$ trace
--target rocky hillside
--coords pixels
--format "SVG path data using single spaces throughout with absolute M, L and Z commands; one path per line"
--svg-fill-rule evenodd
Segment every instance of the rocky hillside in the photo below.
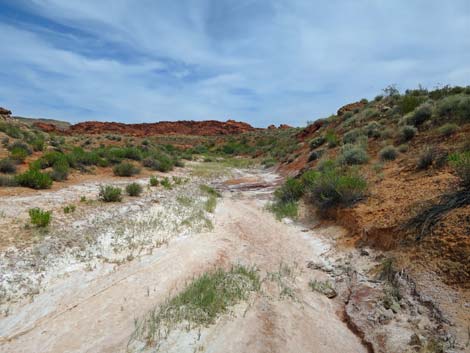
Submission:
M 210 120 L 208 121 L 179 121 L 171 122 L 165 121 L 153 123 L 130 124 L 111 122 L 101 122 L 91 121 L 79 123 L 63 129 L 54 124 L 45 122 L 39 122 L 33 123 L 36 127 L 46 132 L 55 132 L 72 135 L 89 134 L 97 135 L 98 134 L 115 134 L 141 137 L 145 136 L 164 135 L 194 135 L 203 136 L 226 135 L 238 134 L 256 130 L 252 126 L 246 123 L 229 120 L 225 122 Z

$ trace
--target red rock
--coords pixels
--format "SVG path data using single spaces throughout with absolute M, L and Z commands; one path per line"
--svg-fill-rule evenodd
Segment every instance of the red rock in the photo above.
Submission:
M 273 124 L 270 125 L 266 128 L 269 130 L 275 130 L 276 128 L 277 127 Z
M 34 122 L 32 125 L 37 128 L 43 131 L 48 133 L 53 132 L 60 132 L 62 131 L 58 129 L 56 125 L 50 123 L 38 122 Z
M 279 129 L 288 129 L 292 128 L 292 127 L 286 124 L 280 124 L 279 127 Z
M 356 102 L 345 105 L 338 109 L 337 114 L 338 116 L 342 116 L 344 114 L 349 111 L 353 111 L 357 109 L 361 109 L 368 103 L 360 101 L 358 102 Z
M 9 115 L 7 116 L 11 115 L 11 111 L 7 109 L 0 107 L 0 115 Z
M 322 120 L 318 120 L 311 124 L 309 125 L 299 133 L 297 134 L 297 138 L 302 139 L 300 140 L 305 140 L 305 139 L 310 137 L 311 136 L 318 130 L 322 127 L 323 123 L 323 121 Z

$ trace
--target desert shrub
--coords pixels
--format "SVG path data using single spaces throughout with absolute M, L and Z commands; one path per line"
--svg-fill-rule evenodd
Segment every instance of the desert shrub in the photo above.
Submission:
M 407 144 L 402 144 L 397 147 L 399 148 L 397 148 L 400 153 L 404 153 L 408 151 L 409 147 Z
M 0 173 L 10 174 L 14 174 L 16 171 L 16 166 L 15 162 L 10 159 L 6 158 L 7 159 L 1 159 L 0 162 Z
M 315 138 L 310 141 L 310 149 L 314 149 L 320 146 L 325 143 L 325 138 L 322 136 L 320 136 Z
M 343 118 L 345 120 L 347 120 L 351 118 L 354 114 L 352 111 L 348 111 L 344 113 Z
M 3 145 L 6 149 L 8 147 L 9 143 L 9 138 L 7 137 L 3 137 L 1 140 L 2 147 Z
M 129 177 L 139 173 L 140 172 L 139 168 L 132 164 L 133 163 L 125 162 L 121 162 L 120 164 L 116 165 L 113 169 L 113 171 L 114 175 L 124 177 Z
M 338 164 L 352 165 L 363 164 L 367 162 L 369 158 L 366 151 L 362 146 L 350 144 L 345 144 L 341 149 L 340 154 L 338 157 Z
M 454 123 L 446 123 L 440 127 L 438 131 L 439 131 L 440 135 L 447 137 L 451 136 L 452 135 L 458 130 L 458 125 Z
M 378 102 L 382 100 L 383 99 L 383 95 L 377 95 L 374 99 L 374 101 Z
M 21 129 L 14 125 L 10 123 L 4 122 L 0 122 L 0 131 L 4 132 L 4 133 L 13 138 L 22 138 L 23 136 Z
M 377 109 L 375 108 L 367 108 L 363 110 L 361 114 L 363 118 L 363 119 L 368 120 L 372 118 L 377 117 L 379 113 Z
M 275 166 L 277 162 L 276 159 L 272 158 L 268 158 L 264 159 L 261 163 L 265 168 L 269 168 Z
M 68 177 L 70 168 L 68 163 L 65 157 L 63 157 L 56 160 L 53 165 L 53 169 L 51 175 L 52 179 L 55 181 L 62 181 L 67 179 Z
M 418 126 L 422 124 L 431 118 L 433 109 L 432 105 L 429 103 L 424 103 L 414 110 L 409 119 L 408 123 L 409 123 L 415 126 Z
M 33 209 L 29 209 L 30 222 L 37 227 L 39 227 L 43 228 L 48 226 L 51 220 L 52 211 L 44 211 L 39 208 L 31 208 Z
M 105 186 L 100 186 L 99 195 L 99 199 L 105 202 L 120 202 L 122 199 L 122 192 L 121 188 L 112 186 L 113 185 L 107 185 Z
M 328 130 L 325 135 L 325 139 L 328 144 L 328 146 L 329 148 L 333 148 L 337 146 L 339 142 L 337 137 L 333 130 Z
M 377 138 L 381 136 L 380 129 L 381 129 L 381 125 L 376 121 L 372 121 L 367 124 L 366 129 L 365 128 L 368 137 L 372 137 Z
M 126 191 L 129 196 L 131 196 L 135 197 L 140 195 L 143 191 L 143 189 L 141 185 L 137 183 L 133 182 L 135 183 L 128 184 L 126 187 Z
M 417 96 L 413 95 L 405 95 L 403 96 L 402 96 L 398 103 L 399 108 L 401 113 L 405 114 L 409 113 L 413 111 L 422 103 L 424 98 L 422 97 Z
M 284 203 L 276 201 L 274 201 L 268 205 L 268 209 L 275 215 L 278 220 L 280 220 L 283 218 L 287 217 L 295 219 L 297 217 L 298 213 L 298 202 L 290 202 Z
M 47 189 L 51 187 L 53 181 L 49 174 L 43 173 L 36 169 L 30 169 L 23 173 L 16 176 L 15 178 L 18 185 L 35 189 Z
M 205 193 L 211 196 L 220 197 L 221 197 L 221 194 L 217 190 L 210 186 L 203 184 L 201 185 L 200 186 L 200 190 Z
M 406 142 L 411 140 L 416 135 L 417 131 L 417 130 L 415 127 L 408 125 L 401 127 L 399 134 L 400 134 L 401 141 Z
M 44 149 L 45 141 L 43 137 L 39 136 L 36 137 L 30 141 L 30 144 L 34 151 L 43 151 Z
M 451 95 L 440 100 L 437 105 L 437 111 L 440 116 L 445 117 L 451 119 L 460 119 L 466 121 L 470 121 L 470 97 L 466 95 Z
M 470 151 L 464 151 L 466 152 L 455 153 L 449 156 L 449 163 L 454 170 L 461 181 L 462 186 L 466 188 L 470 188 Z
M 418 159 L 417 165 L 417 169 L 420 170 L 424 170 L 429 168 L 433 163 L 435 159 L 436 153 L 434 149 L 432 148 L 426 148 L 421 154 Z
M 367 184 L 364 178 L 354 171 L 341 168 L 337 168 L 331 167 L 326 169 L 315 176 L 311 178 L 310 182 L 305 184 L 305 193 L 309 201 L 321 209 L 327 209 L 336 206 L 346 206 L 355 202 L 363 197 L 367 188 Z
M 174 164 L 170 157 L 167 156 L 163 154 L 160 154 L 145 158 L 142 163 L 144 167 L 154 170 L 162 172 L 166 172 L 170 171 L 173 167 Z
M 303 193 L 303 185 L 298 179 L 288 178 L 283 185 L 274 192 L 274 198 L 282 203 L 286 203 L 290 202 L 297 201 L 302 197 Z
M 318 150 L 316 151 L 312 151 L 309 156 L 308 158 L 308 162 L 310 162 L 314 161 L 318 159 L 322 156 L 324 151 L 322 150 Z
M 397 149 L 393 146 L 389 145 L 380 150 L 379 155 L 380 159 L 383 161 L 390 161 L 395 160 L 398 154 L 398 153 Z
M 28 155 L 32 154 L 32 151 L 28 144 L 25 143 L 20 141 L 16 141 L 14 142 L 8 146 L 8 150 L 12 152 L 16 150 L 22 150 Z
M 343 139 L 343 143 L 348 144 L 350 144 L 355 143 L 360 136 L 364 135 L 364 132 L 360 129 L 356 129 L 358 128 L 354 129 L 353 129 L 344 134 Z
M 10 176 L 0 175 L 0 187 L 7 187 L 18 186 L 18 183 L 15 178 Z
M 157 177 L 153 176 L 151 176 L 149 182 L 150 186 L 151 186 L 155 187 L 159 185 L 159 181 Z

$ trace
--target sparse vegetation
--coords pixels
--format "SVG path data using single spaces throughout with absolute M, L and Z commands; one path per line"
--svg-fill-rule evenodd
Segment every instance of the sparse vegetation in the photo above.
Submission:
M 157 187 L 159 185 L 159 181 L 157 177 L 153 176 L 151 176 L 149 180 L 149 185 L 153 187 Z
M 428 147 L 422 152 L 418 159 L 417 168 L 419 170 L 423 170 L 427 169 L 432 166 L 433 162 L 434 162 L 436 153 L 434 149 Z
M 439 131 L 440 135 L 445 136 L 443 137 L 448 137 L 454 134 L 458 129 L 458 125 L 454 123 L 446 123 L 440 127 L 438 131 Z
M 76 208 L 76 206 L 72 204 L 65 206 L 63 209 L 64 214 L 67 214 L 75 212 Z
M 338 157 L 338 163 L 346 165 L 355 165 L 362 164 L 366 163 L 369 159 L 368 155 L 366 151 L 362 146 L 350 144 L 349 143 L 342 146 L 340 154 Z
M 329 298 L 333 298 L 337 296 L 337 293 L 330 281 L 321 281 L 313 280 L 309 282 L 309 285 L 312 290 L 320 293 L 323 294 Z
M 35 169 L 30 169 L 23 173 L 16 176 L 15 179 L 18 185 L 35 189 L 49 189 L 52 185 L 53 181 L 49 174 L 43 173 Z
M 380 150 L 379 155 L 379 156 L 382 161 L 391 161 L 395 160 L 398 155 L 398 153 L 397 149 L 393 146 L 389 145 Z
M 117 176 L 125 177 L 129 177 L 139 173 L 141 171 L 134 164 L 127 162 L 121 162 L 120 164 L 116 165 L 113 169 L 113 173 Z
M 404 126 L 400 129 L 400 133 L 401 141 L 403 142 L 407 142 L 414 138 L 417 132 L 417 130 L 415 127 L 407 125 L 408 126 Z
M 470 151 L 464 151 L 466 152 L 455 153 L 449 156 L 449 162 L 452 167 L 459 178 L 460 178 L 462 186 L 468 189 L 470 188 Z
M 17 173 L 16 172 L 16 165 L 13 160 L 7 158 L 5 159 L 1 159 L 0 162 L 0 173 L 11 174 Z
M 33 208 L 29 210 L 29 212 L 30 220 L 31 224 L 35 225 L 36 227 L 43 228 L 47 227 L 51 221 L 52 211 L 45 211 L 39 208 Z
M 164 178 L 160 180 L 160 184 L 166 189 L 171 189 L 172 187 L 172 185 L 170 179 L 168 177 L 164 177 Z

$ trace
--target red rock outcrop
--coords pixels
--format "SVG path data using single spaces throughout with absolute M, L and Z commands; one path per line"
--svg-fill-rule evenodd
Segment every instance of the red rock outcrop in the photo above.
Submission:
M 63 132 L 63 130 L 58 129 L 56 125 L 50 123 L 38 122 L 34 122 L 32 125 L 37 128 L 45 132 L 49 133 L 54 132 L 56 133 Z
M 243 133 L 255 130 L 252 126 L 246 123 L 229 120 L 225 122 L 211 120 L 207 121 L 183 121 L 148 123 L 134 124 L 130 124 L 111 122 L 84 122 L 73 125 L 65 132 L 69 134 L 101 134 L 105 133 L 124 134 L 135 136 L 146 136 L 164 134 L 197 135 L 226 135 Z
M 318 120 L 313 123 L 307 126 L 307 127 L 297 134 L 297 138 L 298 138 L 301 140 L 303 140 L 313 135 L 316 131 L 322 127 L 323 123 L 323 121 L 322 120 Z

